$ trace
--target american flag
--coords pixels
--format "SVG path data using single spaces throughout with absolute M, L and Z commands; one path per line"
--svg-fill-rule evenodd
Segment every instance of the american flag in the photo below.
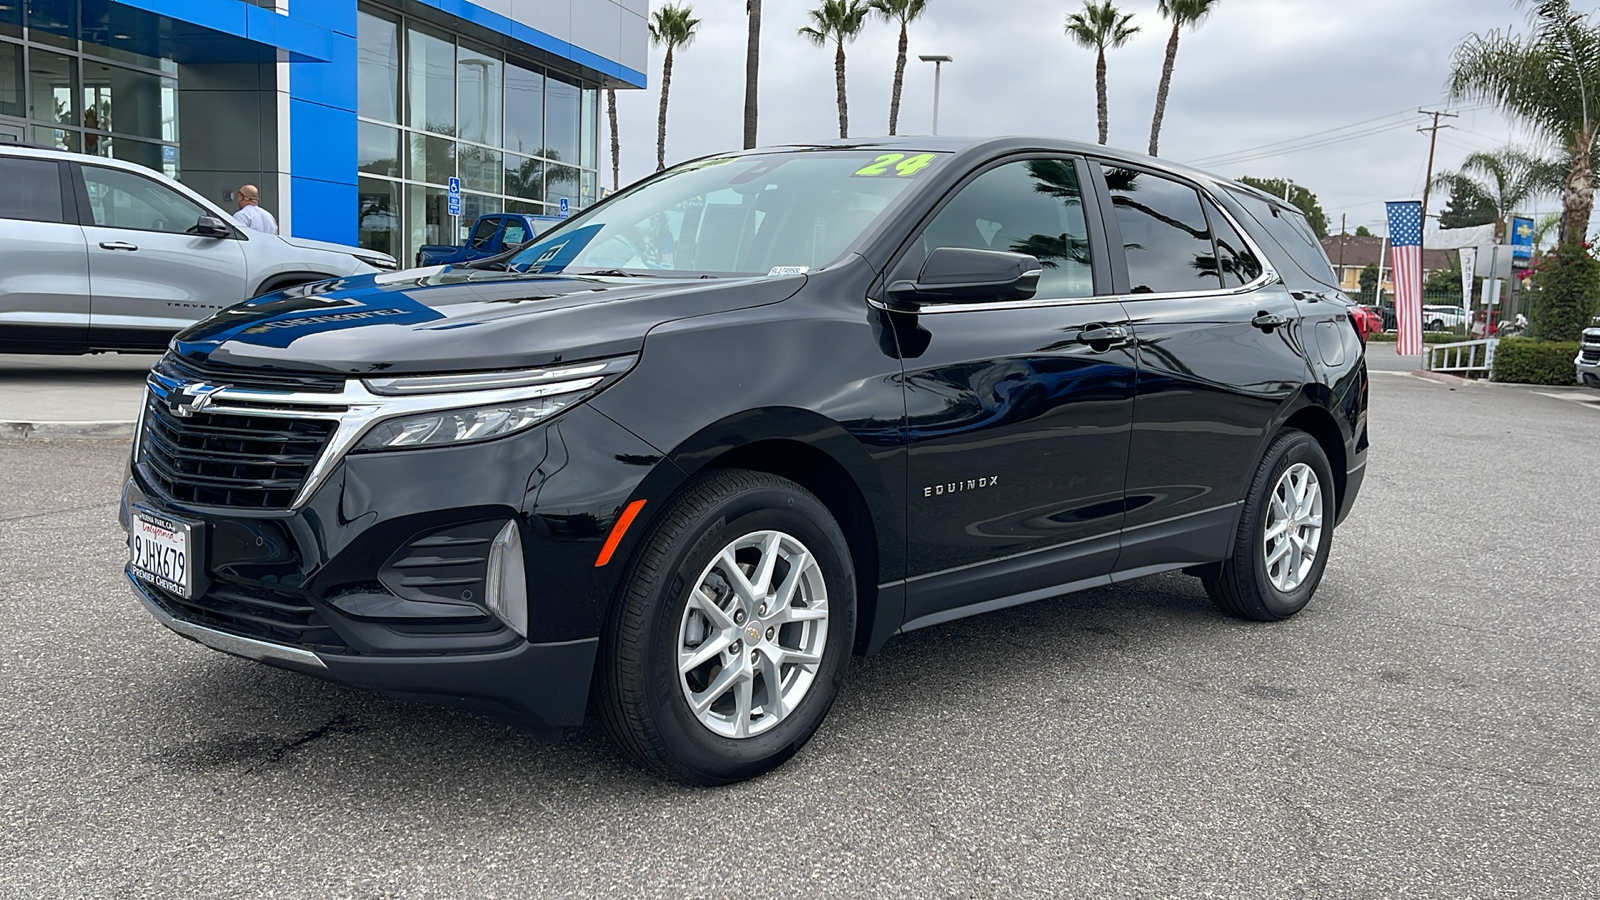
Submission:
M 1398 201 L 1386 203 L 1394 282 L 1398 356 L 1421 356 L 1423 351 L 1421 297 L 1422 275 L 1421 257 L 1422 247 L 1422 211 L 1420 201 Z

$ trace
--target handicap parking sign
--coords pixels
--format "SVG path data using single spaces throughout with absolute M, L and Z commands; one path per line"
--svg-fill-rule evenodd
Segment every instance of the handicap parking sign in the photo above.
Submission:
M 570 203 L 569 198 L 560 198 L 559 203 L 559 213 L 561 218 L 568 218 L 570 215 Z
M 456 177 L 448 178 L 447 213 L 451 216 L 461 216 L 461 194 L 460 179 Z

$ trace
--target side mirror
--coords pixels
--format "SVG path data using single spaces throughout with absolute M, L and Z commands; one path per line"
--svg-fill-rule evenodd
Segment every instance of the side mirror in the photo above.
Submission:
M 201 236 L 215 238 L 226 238 L 234 236 L 232 230 L 219 219 L 213 216 L 200 215 L 196 224 L 190 231 L 194 234 Z
M 1043 267 L 1039 260 L 1029 255 L 1009 252 L 949 247 L 940 247 L 930 253 L 916 281 L 901 281 L 890 284 L 886 292 L 892 305 L 915 305 L 972 302 L 1000 302 L 1032 299 L 1036 295 Z

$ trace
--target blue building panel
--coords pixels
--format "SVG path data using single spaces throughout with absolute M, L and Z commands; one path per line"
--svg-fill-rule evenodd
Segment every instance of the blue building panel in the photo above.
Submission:
M 331 62 L 297 62 L 289 66 L 289 92 L 291 97 L 326 106 L 349 111 L 353 115 L 358 105 L 358 88 L 355 38 L 330 33 Z
M 353 183 L 336 183 L 292 175 L 290 189 L 293 214 L 291 229 L 295 236 L 350 245 L 357 245 L 358 225 L 355 213 L 358 202 L 357 186 Z
M 336 108 L 305 100 L 291 92 L 289 104 L 290 175 L 332 182 L 355 184 L 357 172 L 356 116 L 353 110 Z

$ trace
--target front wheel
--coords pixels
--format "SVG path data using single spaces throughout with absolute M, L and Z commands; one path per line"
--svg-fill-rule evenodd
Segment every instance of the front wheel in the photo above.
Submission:
M 1434 320 L 1428 324 L 1428 330 L 1436 332 L 1443 331 L 1445 326 L 1443 320 Z
M 1335 501 L 1331 468 L 1320 445 L 1308 433 L 1290 429 L 1273 441 L 1253 478 L 1244 505 L 1231 556 L 1221 564 L 1207 567 L 1201 577 L 1208 595 L 1219 609 L 1240 617 L 1260 621 L 1276 621 L 1296 614 L 1309 602 L 1323 574 L 1332 539 Z
M 664 510 L 636 553 L 601 645 L 596 697 L 602 723 L 619 747 L 648 769 L 695 784 L 724 784 L 760 775 L 791 757 L 816 731 L 838 692 L 854 642 L 855 580 L 846 538 L 824 504 L 799 485 L 768 473 L 723 469 L 690 483 Z

